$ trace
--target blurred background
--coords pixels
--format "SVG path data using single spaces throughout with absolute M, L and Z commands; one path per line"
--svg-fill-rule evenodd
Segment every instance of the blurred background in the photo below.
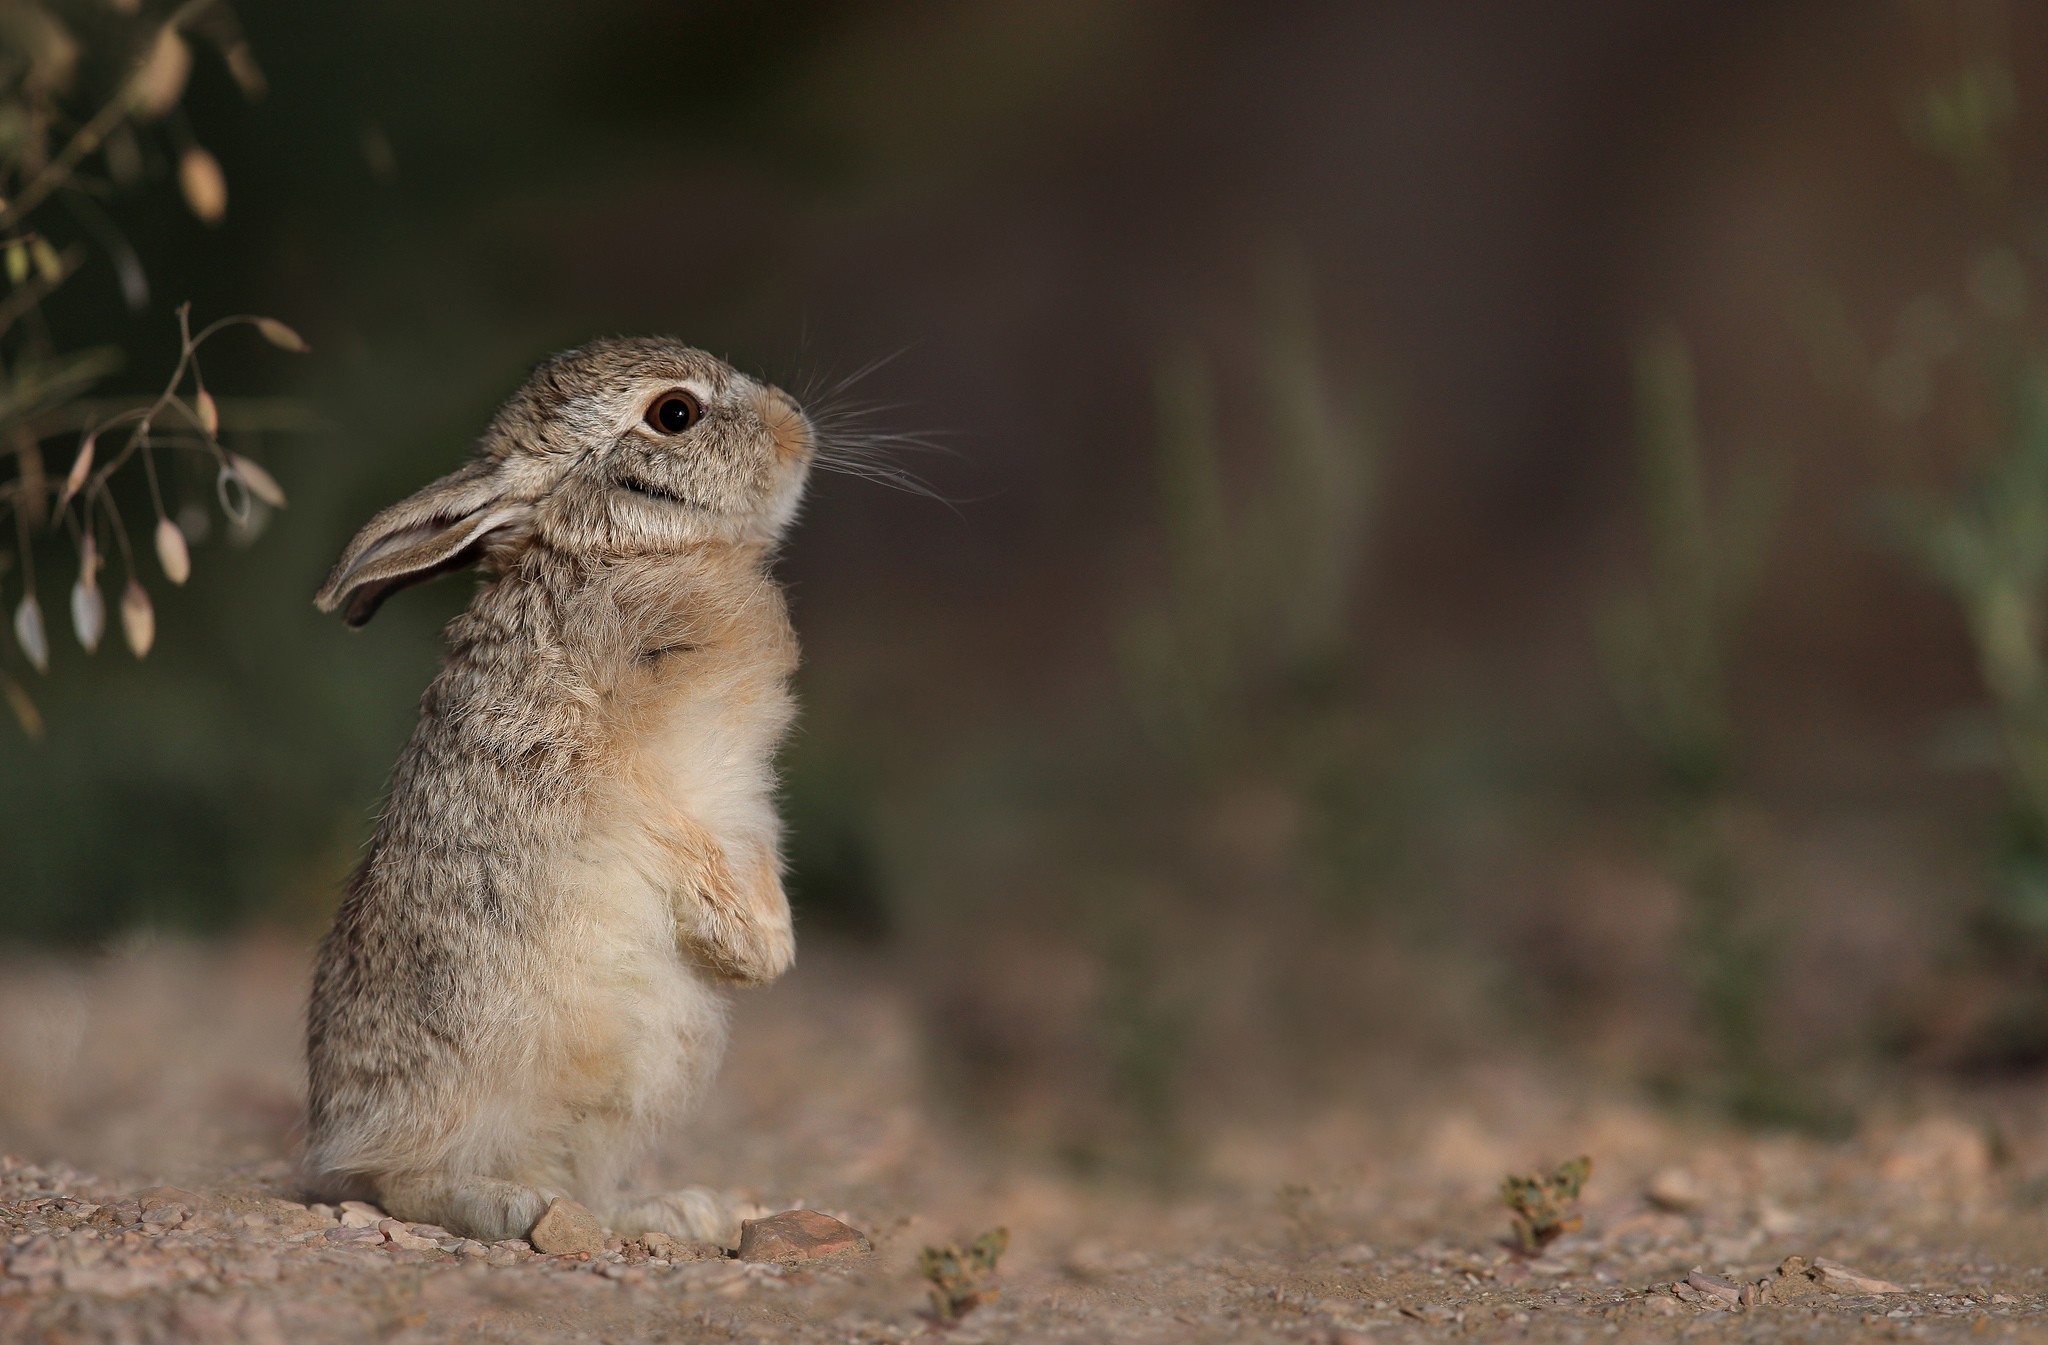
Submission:
M 369 514 L 451 467 L 534 360 L 602 333 L 666 331 L 940 451 L 900 450 L 930 494 L 821 474 L 783 564 L 805 649 L 802 725 L 785 758 L 793 886 L 807 959 L 848 962 L 912 997 L 933 1094 L 973 1125 L 1017 1133 L 1080 1168 L 1178 1172 L 1206 1113 L 1249 1115 L 1372 1087 L 1385 1072 L 1504 1052 L 1619 1081 L 1678 1108 L 1827 1132 L 1903 1079 L 2031 1080 L 2048 1062 L 2048 369 L 2041 317 L 2048 13 L 1992 3 L 1410 0 L 1268 6 L 1147 1 L 406 3 L 10 4 L 4 141 L 16 198 L 102 105 L 135 106 L 42 204 L 7 216 L 12 293 L 58 280 L 5 312 L 4 607 L 38 593 L 50 668 L 19 639 L 0 655 L 25 730 L 0 721 L 0 940 L 77 948 L 254 930 L 310 947 L 351 869 L 468 577 L 408 593 L 358 635 L 310 607 L 324 569 Z M 177 305 L 194 315 L 269 314 L 312 346 L 297 356 L 233 327 L 204 348 L 224 445 L 266 466 L 291 503 L 224 518 L 204 455 L 157 454 L 162 508 L 190 540 L 191 581 L 173 586 L 151 558 L 151 486 L 134 462 L 110 478 L 155 626 L 141 664 L 112 636 L 89 658 L 71 631 L 80 532 L 46 511 L 89 421 L 153 397 L 179 359 Z

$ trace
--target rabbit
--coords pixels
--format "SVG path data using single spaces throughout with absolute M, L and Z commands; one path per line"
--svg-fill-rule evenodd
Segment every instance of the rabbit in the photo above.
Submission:
M 722 1054 L 730 989 L 771 982 L 793 964 L 794 928 L 782 881 L 772 757 L 791 723 L 797 646 L 771 560 L 796 513 L 815 451 L 813 424 L 790 396 L 672 339 L 601 340 L 544 361 L 495 416 L 464 466 L 375 516 L 345 550 L 314 602 L 358 628 L 397 590 L 474 563 L 492 576 L 446 630 L 447 658 L 422 700 L 419 722 L 392 773 L 380 822 L 318 954 L 308 1013 L 307 1187 L 322 1199 L 369 1199 L 393 1216 L 488 1241 L 524 1237 L 557 1195 L 583 1202 L 622 1238 L 651 1231 L 732 1245 L 734 1211 L 705 1189 L 629 1198 L 621 1178 L 654 1133 L 705 1087 Z

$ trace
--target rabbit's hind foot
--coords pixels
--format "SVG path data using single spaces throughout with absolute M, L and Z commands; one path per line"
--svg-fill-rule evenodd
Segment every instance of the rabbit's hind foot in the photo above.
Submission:
M 487 1242 L 525 1238 L 546 1209 L 554 1193 L 510 1181 L 487 1177 L 438 1173 L 384 1174 L 374 1181 L 378 1203 L 389 1215 L 407 1222 L 433 1224 L 478 1241 Z
M 709 1242 L 728 1248 L 738 1245 L 740 1218 L 732 1203 L 721 1194 L 705 1188 L 688 1187 L 652 1196 L 623 1198 L 616 1206 L 609 1221 L 618 1235 L 628 1239 L 647 1232 L 658 1232 L 689 1241 Z

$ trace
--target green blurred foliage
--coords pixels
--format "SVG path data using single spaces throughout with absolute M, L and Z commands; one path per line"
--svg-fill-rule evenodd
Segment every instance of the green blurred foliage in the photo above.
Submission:
M 1744 864 L 1734 810 L 1743 791 L 1729 687 L 1741 628 L 1761 583 L 1786 489 L 1782 474 L 1753 462 L 1742 465 L 1724 487 L 1719 509 L 1711 501 L 1691 357 L 1681 337 L 1667 330 L 1643 341 L 1636 354 L 1635 382 L 1641 518 L 1650 553 L 1645 591 L 1612 599 L 1599 621 L 1608 677 L 1621 710 L 1656 770 L 1658 859 L 1686 900 L 1680 934 L 1695 1007 L 1714 1050 L 1710 1070 L 1670 1074 L 1668 1086 L 1688 1091 L 1739 1118 L 1760 1123 L 1825 1124 L 1829 1119 L 1773 1052 L 1767 1016 L 1778 970 L 1777 946 L 1783 921 Z
M 1159 493 L 1166 531 L 1167 595 L 1158 607 L 1133 617 L 1122 638 L 1123 659 L 1133 702 L 1159 750 L 1192 763 L 1242 764 L 1273 728 L 1265 711 L 1285 713 L 1344 682 L 1352 649 L 1353 598 L 1365 553 L 1377 433 L 1355 387 L 1340 397 L 1327 381 L 1309 307 L 1310 281 L 1298 268 L 1275 268 L 1268 280 L 1268 311 L 1257 354 L 1261 418 L 1256 452 L 1244 455 L 1262 475 L 1249 484 L 1228 479 L 1221 449 L 1215 373 L 1197 349 L 1181 347 L 1162 360 L 1156 382 L 1159 429 Z
M 1601 617 L 1600 633 L 1609 679 L 1628 721 L 1655 761 L 1666 788 L 1678 794 L 1712 794 L 1725 787 L 1734 768 L 1728 689 L 1730 651 L 1756 587 L 1786 489 L 1781 474 L 1753 462 L 1735 474 L 1722 509 L 1710 508 L 1690 356 L 1677 334 L 1665 333 L 1647 340 L 1637 352 L 1635 378 L 1641 509 L 1650 553 L 1645 592 L 1613 600 Z

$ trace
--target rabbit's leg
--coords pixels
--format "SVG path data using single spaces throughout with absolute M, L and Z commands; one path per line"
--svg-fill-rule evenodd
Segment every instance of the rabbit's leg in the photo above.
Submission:
M 389 1215 L 408 1222 L 434 1224 L 463 1236 L 486 1242 L 524 1238 L 546 1209 L 555 1193 L 515 1182 L 489 1177 L 428 1172 L 379 1175 L 373 1180 L 378 1203 Z
M 738 1245 L 739 1218 L 730 1201 L 719 1193 L 702 1187 L 689 1187 L 651 1196 L 629 1196 L 621 1198 L 609 1212 L 608 1223 L 620 1237 L 631 1238 L 647 1232 L 659 1232 L 687 1240 L 714 1243 L 725 1248 Z
M 789 968 L 796 952 L 790 910 L 773 853 L 761 846 L 743 854 L 732 854 L 704 827 L 677 811 L 673 816 L 673 833 L 666 848 L 673 867 L 672 888 L 682 941 L 719 978 L 745 984 L 770 982 Z

